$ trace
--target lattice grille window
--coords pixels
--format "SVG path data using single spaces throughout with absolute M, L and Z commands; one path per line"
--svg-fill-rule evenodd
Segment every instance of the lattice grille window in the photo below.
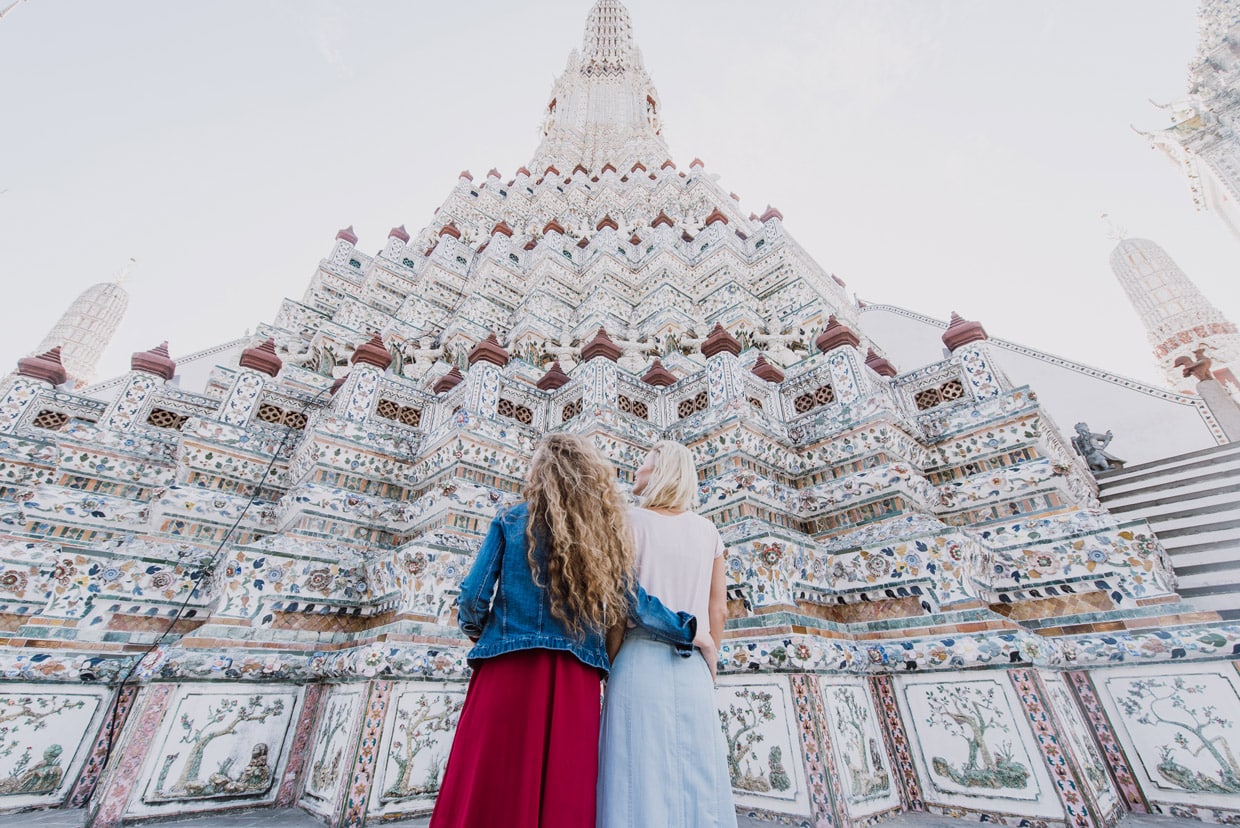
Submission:
M 621 412 L 629 414 L 640 419 L 647 420 L 649 416 L 648 406 L 643 401 L 637 400 L 632 400 L 628 397 L 624 395 L 619 395 L 618 400 L 618 407 Z
M 942 404 L 966 398 L 967 394 L 963 383 L 958 379 L 950 379 L 939 386 L 922 389 L 913 396 L 916 407 L 919 411 L 926 410 Z
M 964 387 L 960 380 L 954 379 L 943 384 L 939 390 L 944 401 L 952 401 L 963 398 L 965 395 Z
M 57 431 L 64 427 L 70 421 L 70 416 L 62 412 L 51 410 L 43 410 L 38 413 L 31 423 L 35 427 L 48 430 Z
M 794 401 L 794 408 L 797 413 L 804 413 L 819 407 L 831 404 L 835 401 L 835 393 L 833 387 L 827 383 L 811 392 L 807 392 L 796 397 Z
M 505 398 L 500 398 L 497 405 L 497 415 L 515 420 L 520 423 L 527 425 L 531 424 L 533 419 L 533 413 L 529 408 L 518 404 Z
M 760 411 L 763 410 L 763 405 L 761 401 L 757 398 L 753 397 L 749 397 L 748 402 L 754 407 Z
M 707 410 L 709 398 L 707 392 L 703 391 L 692 397 L 683 398 L 678 404 L 677 409 L 679 419 L 683 419 L 692 415 Z
M 300 412 L 288 411 L 268 403 L 264 403 L 259 406 L 256 416 L 258 420 L 274 424 L 284 425 L 295 430 L 300 430 L 304 428 L 308 419 L 306 415 Z
M 376 415 L 381 418 L 392 420 L 415 428 L 420 426 L 422 413 L 421 409 L 410 406 L 402 406 L 391 400 L 381 398 L 376 405 Z
M 164 409 L 157 408 L 153 408 L 148 416 L 147 421 L 148 424 L 161 429 L 181 430 L 188 419 L 188 416 Z
M 582 410 L 582 399 L 579 398 L 564 405 L 561 414 L 561 421 L 565 422 L 581 414 Z

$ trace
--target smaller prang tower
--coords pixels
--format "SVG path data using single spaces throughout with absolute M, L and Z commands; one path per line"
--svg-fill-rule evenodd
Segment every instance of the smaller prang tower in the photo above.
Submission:
M 128 264 L 115 280 L 96 284 L 88 288 L 77 297 L 42 341 L 35 353 L 43 353 L 57 347 L 61 347 L 61 360 L 70 380 L 83 385 L 93 383 L 100 358 L 122 321 L 128 305 L 128 293 L 121 284 L 129 271 Z
M 1189 67 L 1187 96 L 1183 100 L 1160 107 L 1170 114 L 1171 126 L 1147 135 L 1153 146 L 1160 148 L 1185 172 L 1196 209 L 1216 213 L 1236 236 L 1240 236 L 1240 3 L 1235 0 L 1202 0 L 1198 13 L 1200 38 L 1197 54 Z
M 1196 360 L 1195 352 L 1204 348 L 1205 355 L 1212 359 L 1214 373 L 1235 397 L 1240 391 L 1235 385 L 1234 370 L 1240 363 L 1240 337 L 1235 326 L 1206 298 L 1192 281 L 1160 246 L 1146 239 L 1122 238 L 1114 249 L 1110 259 L 1112 270 L 1144 324 L 1156 359 L 1171 386 L 1184 393 L 1196 393 L 1197 379 L 1184 376 L 1183 368 L 1175 363 L 1180 357 Z

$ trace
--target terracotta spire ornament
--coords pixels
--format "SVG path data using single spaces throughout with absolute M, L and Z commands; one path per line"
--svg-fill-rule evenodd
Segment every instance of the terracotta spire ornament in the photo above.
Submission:
M 276 355 L 274 342 L 273 338 L 269 338 L 257 346 L 245 349 L 240 356 L 239 365 L 244 368 L 248 368 L 273 377 L 277 375 L 282 367 L 282 360 Z
M 896 376 L 898 372 L 892 363 L 884 357 L 879 356 L 871 347 L 867 353 L 865 365 L 873 370 L 880 375 L 886 377 L 892 377 Z
M 358 237 L 354 230 L 352 225 L 347 226 L 349 227 L 340 230 L 336 235 L 336 240 L 344 241 L 351 245 L 356 245 L 358 241 Z
M 67 381 L 67 373 L 61 361 L 61 347 L 57 346 L 40 355 L 19 359 L 17 371 L 19 375 L 46 382 L 54 386 L 62 384 Z
M 581 347 L 581 358 L 583 362 L 587 362 L 596 357 L 601 357 L 614 362 L 618 361 L 623 352 L 609 336 L 604 328 L 600 327 L 594 338 Z
M 767 361 L 763 355 L 760 353 L 754 365 L 750 371 L 764 381 L 779 383 L 783 382 L 785 375 L 779 368 Z
M 718 321 L 700 347 L 701 353 L 708 358 L 724 352 L 737 356 L 741 353 L 741 343 L 723 327 Z
M 950 322 L 942 337 L 942 341 L 949 351 L 953 352 L 962 346 L 969 343 L 989 339 L 987 334 L 980 322 L 966 320 L 953 310 Z
M 435 383 L 432 390 L 437 394 L 444 393 L 451 390 L 464 380 L 464 376 L 454 364 L 449 371 L 438 379 Z
M 472 366 L 478 362 L 485 362 L 504 367 L 510 360 L 510 354 L 500 344 L 494 332 L 490 332 L 488 336 L 473 347 L 467 357 L 468 364 Z
M 553 391 L 558 389 L 569 383 L 571 379 L 568 374 L 563 371 L 559 360 L 555 360 L 551 366 L 544 375 L 540 378 L 536 384 L 538 388 L 544 391 Z
M 845 345 L 856 347 L 860 345 L 860 339 L 852 329 L 837 320 L 835 315 L 831 314 L 828 319 L 828 323 L 825 329 L 815 340 L 815 346 L 824 353 Z
M 351 360 L 352 365 L 365 364 L 374 366 L 385 372 L 393 360 L 392 354 L 388 351 L 379 335 L 375 334 L 368 341 L 357 348 Z
M 168 343 L 165 341 L 158 346 L 147 351 L 133 353 L 131 359 L 131 370 L 145 372 L 159 377 L 166 381 L 171 380 L 175 374 L 176 363 L 169 357 Z
M 666 387 L 674 384 L 677 380 L 676 376 L 673 374 L 662 364 L 660 359 L 656 356 L 650 368 L 641 378 L 644 383 L 658 387 Z

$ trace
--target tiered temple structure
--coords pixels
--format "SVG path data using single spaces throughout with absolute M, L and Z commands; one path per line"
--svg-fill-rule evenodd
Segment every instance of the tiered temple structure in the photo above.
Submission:
M 585 41 L 553 88 L 534 161 L 512 174 L 461 175 L 429 224 L 413 234 L 398 226 L 369 254 L 351 228 L 340 231 L 300 300 L 289 299 L 252 340 L 195 356 L 214 368 L 192 385 L 164 344 L 134 355 L 128 375 L 70 394 L 55 388 L 65 372 L 56 352 L 22 360 L 0 386 L 0 698 L 0 808 L 87 808 L 95 826 L 238 807 L 306 808 L 335 828 L 423 813 L 431 809 L 465 691 L 467 642 L 456 632 L 453 599 L 493 513 L 518 496 L 535 442 L 551 430 L 587 434 L 612 458 L 627 486 L 647 446 L 664 437 L 689 445 L 701 471 L 701 506 L 728 542 L 729 612 L 717 698 L 738 807 L 792 824 L 867 825 L 903 811 L 936 811 L 1013 824 L 1111 826 L 1128 810 L 1180 811 L 1215 821 L 1240 818 L 1240 773 L 1235 758 L 1240 625 L 1182 601 L 1164 548 L 1145 520 L 1102 505 L 1096 480 L 1059 426 L 1085 416 L 1116 423 L 1115 449 L 1134 463 L 1225 441 L 1202 402 L 991 337 L 980 323 L 954 315 L 949 325 L 887 304 L 862 307 L 786 231 L 778 209 L 747 215 L 698 160 L 675 164 L 662 136 L 659 98 L 642 66 L 627 11 L 617 0 L 598 0 L 588 14 Z
M 1169 158 L 1184 170 L 1196 208 L 1216 213 L 1234 234 L 1240 236 L 1240 82 L 1240 6 L 1233 0 L 1202 0 L 1199 12 L 1200 43 L 1197 54 L 1189 69 L 1189 89 L 1184 100 L 1160 107 L 1169 114 L 1171 126 L 1148 135 L 1152 145 L 1163 150 Z
M 95 284 L 84 291 L 74 300 L 37 348 L 36 353 L 43 353 L 58 347 L 69 379 L 78 384 L 88 384 L 94 381 L 99 361 L 123 319 L 128 306 L 128 295 L 119 279 Z
M 1205 358 L 1211 359 L 1213 374 L 1235 395 L 1240 397 L 1240 388 L 1232 366 L 1240 366 L 1240 332 L 1207 298 L 1159 245 L 1144 239 L 1123 238 L 1111 254 L 1111 267 L 1146 329 L 1154 355 L 1170 386 L 1185 393 L 1195 393 L 1198 379 L 1188 367 Z

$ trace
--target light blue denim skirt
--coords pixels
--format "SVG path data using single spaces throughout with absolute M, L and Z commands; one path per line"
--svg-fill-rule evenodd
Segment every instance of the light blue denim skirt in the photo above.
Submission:
M 698 651 L 688 658 L 677 655 L 672 647 L 648 637 L 638 630 L 630 630 L 614 663 L 606 687 L 600 741 L 598 828 L 735 828 L 737 823 L 726 759 L 726 748 L 719 719 L 709 669 Z

